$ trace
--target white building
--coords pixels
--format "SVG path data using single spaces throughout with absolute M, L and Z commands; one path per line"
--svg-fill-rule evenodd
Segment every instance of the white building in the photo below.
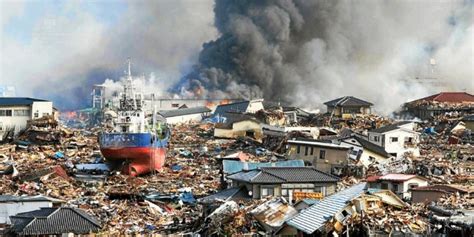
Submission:
M 382 176 L 376 176 L 368 177 L 367 181 L 369 184 L 369 188 L 384 189 L 390 190 L 401 197 L 409 199 L 411 198 L 411 192 L 410 190 L 417 187 L 421 187 L 428 186 L 428 180 L 423 177 L 415 175 L 403 174 L 389 174 Z
M 368 133 L 369 141 L 373 143 L 383 147 L 387 153 L 397 157 L 401 157 L 405 152 L 411 152 L 415 156 L 419 156 L 419 150 L 417 146 L 419 142 L 419 133 L 415 131 L 416 123 L 407 121 L 404 121 L 389 125 L 376 129 L 370 130 Z
M 46 100 L 22 97 L 0 97 L 0 140 L 2 140 L 3 136 L 9 131 L 13 130 L 15 134 L 16 134 L 27 126 L 27 121 L 33 119 L 41 118 L 41 117 L 49 115 L 53 115 L 53 106 L 52 102 Z
M 4 195 L 0 195 L 0 225 L 7 225 L 11 224 L 9 217 L 23 212 L 28 212 L 38 210 L 43 207 L 55 207 L 60 205 L 63 201 L 40 195 L 36 196 L 22 196 Z
M 176 109 L 172 110 L 160 111 L 159 114 L 165 118 L 167 123 L 169 124 L 173 124 L 191 122 L 200 122 L 201 120 L 209 115 L 211 111 L 209 108 L 203 106 L 201 107 L 188 108 Z

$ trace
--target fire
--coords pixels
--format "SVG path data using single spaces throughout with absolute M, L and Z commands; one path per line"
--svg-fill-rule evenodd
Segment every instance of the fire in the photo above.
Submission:
M 229 104 L 231 101 L 228 99 L 224 99 L 219 102 L 220 105 Z
M 70 120 L 73 119 L 77 117 L 77 113 L 74 111 L 67 111 L 63 113 L 60 115 L 65 116 L 63 117 Z

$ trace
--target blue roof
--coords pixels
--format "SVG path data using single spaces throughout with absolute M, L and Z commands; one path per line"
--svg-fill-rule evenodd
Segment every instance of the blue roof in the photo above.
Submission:
M 223 170 L 225 174 L 231 174 L 239 172 L 245 170 L 254 170 L 260 167 L 304 167 L 304 161 L 302 160 L 292 160 L 275 162 L 255 163 L 249 162 L 245 162 L 230 160 L 223 160 Z
M 313 199 L 308 198 L 301 200 L 301 201 L 309 205 L 313 205 L 320 202 L 320 200 L 318 199 Z
M 364 192 L 364 188 L 367 186 L 365 182 L 353 186 L 349 188 L 334 194 L 323 199 L 319 202 L 306 209 L 286 222 L 289 225 L 308 234 L 311 234 L 325 225 L 329 218 L 333 216 L 347 205 L 347 202 L 357 197 Z
M 40 99 L 25 97 L 0 97 L 0 106 L 6 106 L 25 105 L 30 105 L 34 102 L 46 102 L 49 100 L 44 100 Z
M 214 116 L 218 115 L 220 116 L 224 116 L 225 118 L 225 114 L 231 112 L 236 113 L 242 113 L 246 112 L 250 101 L 240 101 L 242 102 L 238 102 L 227 104 L 217 106 L 214 113 Z

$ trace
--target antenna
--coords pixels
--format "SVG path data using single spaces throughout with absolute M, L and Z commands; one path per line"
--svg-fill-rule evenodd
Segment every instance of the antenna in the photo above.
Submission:
M 129 56 L 128 61 L 128 78 L 131 79 L 131 60 Z

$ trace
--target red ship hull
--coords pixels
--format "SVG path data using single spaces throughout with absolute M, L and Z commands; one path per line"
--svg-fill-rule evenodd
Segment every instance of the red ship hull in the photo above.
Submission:
M 121 162 L 123 165 L 122 171 L 126 174 L 133 176 L 149 173 L 153 171 L 159 171 L 163 167 L 165 160 L 166 148 L 162 147 L 123 147 L 119 148 L 100 148 L 103 155 L 108 161 L 115 162 Z

